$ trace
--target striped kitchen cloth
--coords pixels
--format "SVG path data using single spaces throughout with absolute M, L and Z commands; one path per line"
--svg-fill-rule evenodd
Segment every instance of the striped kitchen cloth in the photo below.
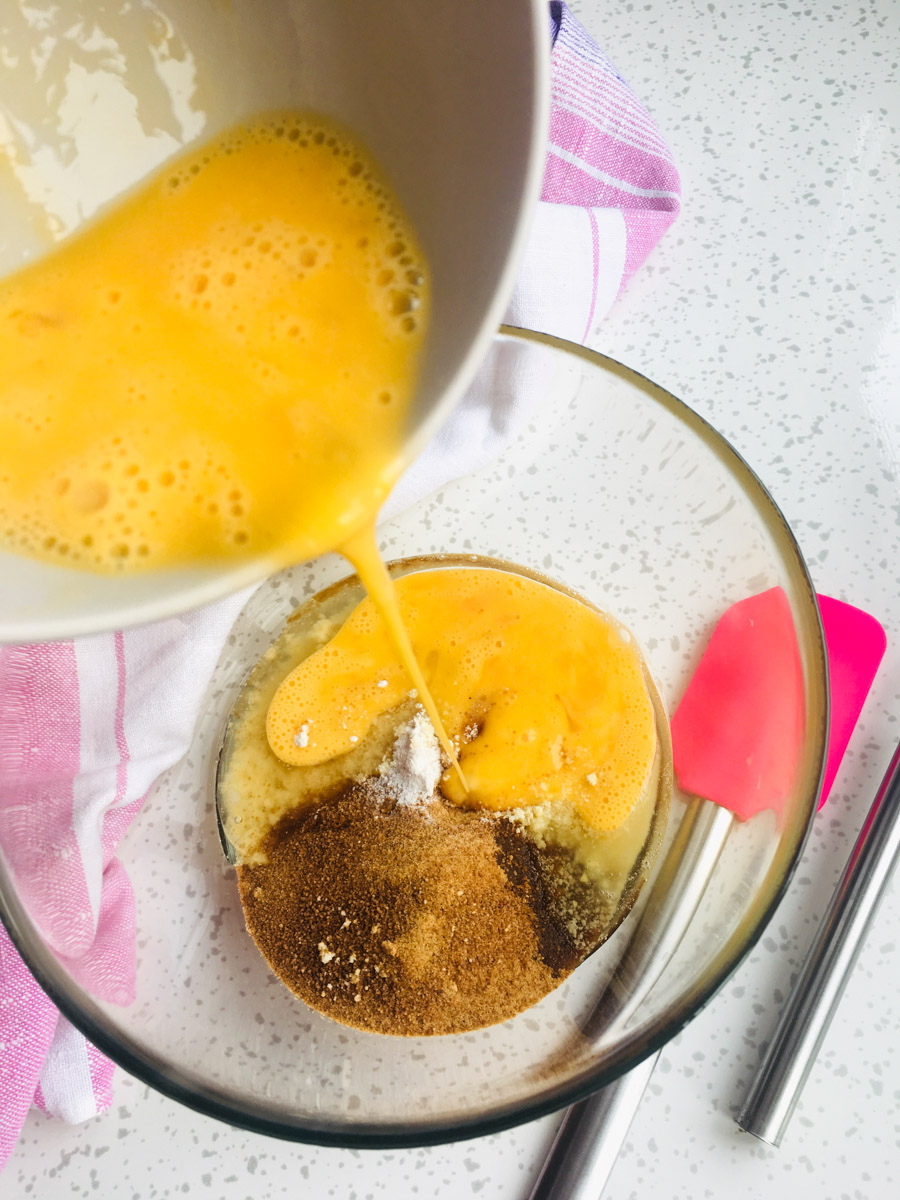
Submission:
M 133 630 L 60 643 L 0 648 L 0 841 L 27 907 L 41 926 L 49 944 L 77 980 L 106 1002 L 129 1004 L 135 993 L 135 896 L 114 851 L 158 775 L 187 752 L 203 692 L 234 620 L 247 597 L 246 592 L 185 616 Z M 656 127 L 627 85 L 562 3 L 551 3 L 552 98 L 545 180 L 507 321 L 584 342 L 679 211 L 679 181 L 671 155 Z M 9 1157 L 32 1102 L 73 1123 L 100 1113 L 110 1104 L 113 1067 L 54 1007 L 32 978 L 4 931 L 0 927 L 0 1165 Z M 502 450 L 541 401 L 542 390 L 508 345 L 499 345 L 447 424 L 398 484 L 385 515 L 405 508 L 448 480 L 476 470 Z

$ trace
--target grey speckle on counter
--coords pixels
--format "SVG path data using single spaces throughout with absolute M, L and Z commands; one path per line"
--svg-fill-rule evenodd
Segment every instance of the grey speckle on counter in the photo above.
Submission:
M 893 882 L 781 1149 L 776 1151 L 737 1131 L 733 1118 L 900 733 L 900 307 L 899 6 L 895 0 L 801 5 L 763 0 L 643 0 L 639 3 L 582 0 L 571 5 L 651 111 L 676 154 L 684 186 L 683 214 L 591 339 L 593 345 L 654 379 L 696 408 L 728 437 L 763 479 L 794 529 L 819 590 L 867 608 L 887 627 L 890 649 L 827 806 L 817 820 L 792 887 L 754 951 L 700 1016 L 665 1049 L 607 1188 L 606 1200 L 724 1200 L 738 1194 L 745 1200 L 885 1200 L 900 1194 L 900 1054 L 900 881 Z M 180 1196 L 264 1200 L 280 1196 L 374 1200 L 525 1199 L 556 1126 L 552 1117 L 504 1134 L 437 1148 L 382 1153 L 323 1150 L 245 1134 L 183 1109 L 119 1071 L 111 1111 L 76 1129 L 33 1111 L 0 1182 L 0 1196 L 13 1198 L 147 1200 Z

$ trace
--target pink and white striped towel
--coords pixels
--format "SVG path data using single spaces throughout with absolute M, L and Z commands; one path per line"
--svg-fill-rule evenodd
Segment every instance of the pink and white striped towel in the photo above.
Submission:
M 144 628 L 61 643 L 0 648 L 0 841 L 28 907 L 76 979 L 104 1000 L 128 1005 L 135 995 L 135 896 L 114 851 L 158 775 L 187 751 L 203 692 L 245 593 L 201 610 Z M 542 195 L 507 321 L 583 342 L 679 211 L 679 180 L 667 147 L 633 93 L 561 3 L 550 4 L 553 49 L 550 139 Z M 78 1122 L 104 1110 L 111 1102 L 112 1065 L 61 1016 L 33 980 L 4 931 L 0 927 L 0 1165 L 9 1157 L 32 1101 L 68 1121 Z M 507 349 L 496 349 L 448 424 L 402 479 L 385 513 L 400 511 L 452 478 L 474 471 L 501 451 L 541 401 L 537 377 Z

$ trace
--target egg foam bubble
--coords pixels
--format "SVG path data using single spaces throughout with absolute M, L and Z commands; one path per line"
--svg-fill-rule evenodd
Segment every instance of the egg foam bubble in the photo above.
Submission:
M 0 543 L 4 548 L 60 564 L 109 573 L 260 557 L 282 565 L 333 549 L 373 516 L 403 467 L 405 431 L 429 309 L 428 269 L 412 227 L 370 154 L 349 132 L 315 115 L 287 112 L 261 116 L 172 161 L 150 180 L 39 260 L 0 282 Z
M 459 806 L 501 813 L 522 821 L 525 810 L 555 814 L 550 823 L 559 825 L 560 804 L 587 830 L 606 836 L 624 825 L 647 798 L 657 761 L 657 715 L 647 685 L 642 657 L 633 638 L 618 622 L 572 595 L 533 578 L 475 566 L 418 571 L 394 580 L 402 618 L 444 726 L 453 741 L 469 788 L 467 795 L 454 772 L 445 771 L 440 784 L 444 797 Z M 268 745 L 282 763 L 310 768 L 352 752 L 386 716 L 415 698 L 376 607 L 365 598 L 330 638 L 289 672 L 271 697 L 265 722 Z

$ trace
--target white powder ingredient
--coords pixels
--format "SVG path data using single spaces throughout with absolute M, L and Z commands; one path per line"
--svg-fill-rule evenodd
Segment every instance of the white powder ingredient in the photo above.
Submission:
M 586 780 L 588 784 L 592 786 L 596 786 L 598 782 L 598 776 L 594 771 L 586 775 Z
M 305 748 L 309 742 L 309 726 L 307 722 L 300 727 L 299 732 L 295 735 L 294 740 L 295 744 L 300 748 Z
M 413 718 L 398 730 L 391 757 L 380 764 L 378 785 L 399 804 L 414 805 L 427 803 L 434 795 L 442 773 L 440 746 L 433 727 L 426 713 L 420 709 Z
M 328 948 L 325 942 L 320 942 L 318 945 L 318 950 L 321 962 L 327 965 L 335 957 L 335 953 Z

